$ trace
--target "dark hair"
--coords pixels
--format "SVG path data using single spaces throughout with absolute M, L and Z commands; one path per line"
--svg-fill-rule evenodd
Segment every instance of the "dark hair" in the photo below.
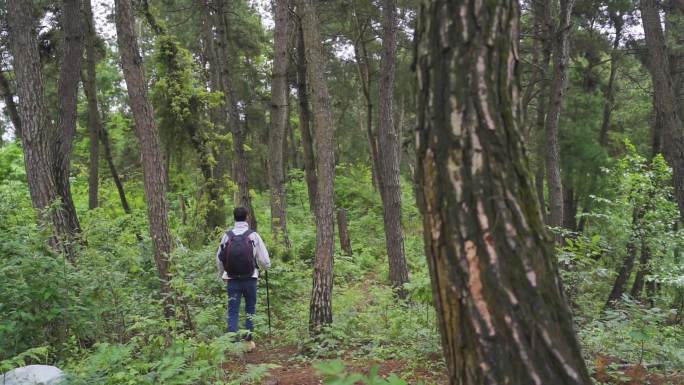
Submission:
M 236 207 L 233 212 L 234 220 L 237 221 L 241 221 L 241 222 L 246 220 L 248 214 L 248 210 L 246 208 L 242 207 Z

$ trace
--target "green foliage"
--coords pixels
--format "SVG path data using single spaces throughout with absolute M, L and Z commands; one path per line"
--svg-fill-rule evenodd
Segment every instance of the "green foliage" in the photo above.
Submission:
M 386 379 L 379 375 L 379 366 L 375 365 L 370 369 L 370 373 L 366 376 L 358 373 L 348 373 L 343 362 L 339 361 L 331 361 L 327 362 L 322 362 L 316 365 L 317 373 L 324 377 L 324 384 L 329 385 L 352 385 L 356 384 L 375 385 L 408 385 L 408 382 L 401 379 L 395 374 L 390 374 Z M 422 381 L 415 384 L 422 385 Z

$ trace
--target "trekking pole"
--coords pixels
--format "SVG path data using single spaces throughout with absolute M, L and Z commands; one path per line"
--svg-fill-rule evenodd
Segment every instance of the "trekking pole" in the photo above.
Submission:
M 271 317 L 270 302 L 269 289 L 268 272 L 266 269 L 265 272 L 266 292 L 268 321 L 269 338 L 269 342 L 272 342 L 271 325 Z

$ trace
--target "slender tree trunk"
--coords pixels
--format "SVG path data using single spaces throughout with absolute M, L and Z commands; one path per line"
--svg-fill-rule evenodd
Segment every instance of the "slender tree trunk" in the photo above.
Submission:
M 539 68 L 537 69 L 540 80 L 538 84 L 539 89 L 537 99 L 536 124 L 536 130 L 538 137 L 535 150 L 537 155 L 538 164 L 535 174 L 535 182 L 539 201 L 545 221 L 548 223 L 548 213 L 544 195 L 545 157 L 545 147 L 544 138 L 549 90 L 549 71 L 552 49 L 552 35 L 554 30 L 552 12 L 552 7 L 550 1 L 532 1 L 535 23 L 537 27 L 535 32 L 537 35 L 536 40 L 540 50 Z
M 313 335 L 317 335 L 325 325 L 332 323 L 333 256 L 334 250 L 334 178 L 335 168 L 333 138 L 334 129 L 327 83 L 325 71 L 326 63 L 322 50 L 322 40 L 319 28 L 319 23 L 314 4 L 314 0 L 298 0 L 297 2 L 301 17 L 307 66 L 307 74 L 311 87 L 313 95 L 312 105 L 315 143 L 317 156 L 316 161 L 317 177 L 315 218 L 317 230 L 316 255 L 313 274 L 313 286 L 310 307 L 309 330 Z
M 158 131 L 154 118 L 152 107 L 148 97 L 148 92 L 143 69 L 143 65 L 134 28 L 135 16 L 131 0 L 115 0 L 115 4 L 117 39 L 121 57 L 122 67 L 127 87 L 130 106 L 132 111 L 137 133 L 141 143 L 144 183 L 150 230 L 154 252 L 154 256 L 161 282 L 161 292 L 165 299 L 165 314 L 168 318 L 173 316 L 172 295 L 170 286 L 169 259 L 173 246 L 168 224 L 168 206 L 166 192 L 164 162 L 162 155 Z
M 379 162 L 380 190 L 383 206 L 385 234 L 389 265 L 389 276 L 391 284 L 402 298 L 407 294 L 401 287 L 409 281 L 408 272 L 404 248 L 401 208 L 400 159 L 400 134 L 394 124 L 394 111 L 393 107 L 397 43 L 396 39 L 397 25 L 396 4 L 395 0 L 383 0 L 383 33 L 382 54 L 380 68 L 379 99 L 379 113 L 380 117 L 378 130 L 379 138 L 378 144 L 383 150 L 378 158 Z
M 649 67 L 652 77 L 657 118 L 656 119 L 662 126 L 662 135 L 665 157 L 673 170 L 673 182 L 676 199 L 678 203 L 680 214 L 680 219 L 684 221 L 684 128 L 678 112 L 676 99 L 669 70 L 669 64 L 667 48 L 662 29 L 657 0 L 641 0 L 641 12 L 647 46 L 649 54 Z
M 643 217 L 645 213 L 642 207 L 634 207 L 633 212 L 631 232 L 631 236 L 626 248 L 626 254 L 610 293 L 604 308 L 612 308 L 616 302 L 620 300 L 624 294 L 627 283 L 632 273 L 637 251 L 637 246 L 636 242 L 638 233 L 640 229 Z
M 650 273 L 650 269 L 649 265 L 651 257 L 650 246 L 649 248 L 647 240 L 643 236 L 641 239 L 641 252 L 639 262 L 639 268 L 637 271 L 630 293 L 631 298 L 638 300 L 644 287 L 646 275 Z
M 614 25 L 615 33 L 611 54 L 610 63 L 610 68 L 609 81 L 604 94 L 605 98 L 602 123 L 599 138 L 599 144 L 604 148 L 607 144 L 608 134 L 610 127 L 612 114 L 615 102 L 615 83 L 617 75 L 617 70 L 620 60 L 620 56 L 619 45 L 622 38 L 622 31 L 624 22 L 621 15 L 613 15 L 611 18 Z
M 551 236 L 545 229 L 529 172 L 519 129 L 520 113 L 518 75 L 519 4 L 513 0 L 483 2 L 476 0 L 446 1 L 424 1 L 417 30 L 418 118 L 417 144 L 418 204 L 423 214 L 426 251 L 450 384 L 468 385 L 499 384 L 592 384 L 573 329 L 572 317 L 563 295 Z
M 83 79 L 83 88 L 86 96 L 88 109 L 88 127 L 90 143 L 89 184 L 89 209 L 93 209 L 99 206 L 98 196 L 99 180 L 99 141 L 102 124 L 98 107 L 96 80 L 96 67 L 97 59 L 96 46 L 97 38 L 92 10 L 91 0 L 84 0 L 84 13 L 86 57 L 86 70 Z
M 105 159 L 108 165 L 110 172 L 115 184 L 123 210 L 127 214 L 131 213 L 130 207 L 128 203 L 122 181 L 121 181 L 115 165 L 111 151 L 111 145 L 109 140 L 109 136 L 107 131 L 103 126 L 99 131 L 99 138 L 102 144 Z
M 381 168 L 380 164 L 377 138 L 373 128 L 373 104 L 371 95 L 372 81 L 372 72 L 370 59 L 367 50 L 366 38 L 365 34 L 371 21 L 367 20 L 362 23 L 356 11 L 356 1 L 352 1 L 354 16 L 354 21 L 357 35 L 354 41 L 354 51 L 361 88 L 365 103 L 366 111 L 366 133 L 369 146 L 369 150 L 371 161 L 371 170 L 374 188 L 381 191 Z
M 19 99 L 19 112 L 23 137 L 23 151 L 29 189 L 33 206 L 38 212 L 38 219 L 40 224 L 53 227 L 53 235 L 49 242 L 52 247 L 65 253 L 70 260 L 75 260 L 75 253 L 72 247 L 72 228 L 59 193 L 52 166 L 54 161 L 52 145 L 54 128 L 49 118 L 45 98 L 43 77 L 38 49 L 38 43 L 34 31 L 33 4 L 22 0 L 8 0 L 7 14 L 11 51 L 14 59 L 13 66 L 17 80 L 17 92 Z
M 53 147 L 53 171 L 58 192 L 64 203 L 64 209 L 72 234 L 80 233 L 80 226 L 70 189 L 70 163 L 74 137 L 76 132 L 78 86 L 80 81 L 83 50 L 82 8 L 80 0 L 64 0 L 62 6 L 62 18 L 61 23 L 64 35 L 64 44 L 58 82 L 59 114 Z
M 257 230 L 257 224 L 256 215 L 253 208 L 249 191 L 248 168 L 248 164 L 245 151 L 246 133 L 246 129 L 240 120 L 237 103 L 237 99 L 233 83 L 232 74 L 229 67 L 232 62 L 228 46 L 227 26 L 225 0 L 218 0 L 216 6 L 215 23 L 216 35 L 217 37 L 215 41 L 217 54 L 219 59 L 217 63 L 221 74 L 221 86 L 224 96 L 224 101 L 228 114 L 228 122 L 233 137 L 234 153 L 235 154 L 233 168 L 233 172 L 238 189 L 237 204 L 248 209 L 249 213 L 248 220 L 251 228 Z
M 571 182 L 563 185 L 563 208 L 564 214 L 563 223 L 563 227 L 571 231 L 577 231 L 577 221 L 576 223 L 577 210 L 576 197 Z
M 347 210 L 343 208 L 337 210 L 337 219 L 339 236 L 340 244 L 341 248 L 346 255 L 351 257 L 353 255 L 348 225 Z
M 546 119 L 546 173 L 549 190 L 549 201 L 550 211 L 548 225 L 560 228 L 563 224 L 563 196 L 561 176 L 560 161 L 559 126 L 563 100 L 567 85 L 567 69 L 569 57 L 569 39 L 571 31 L 571 17 L 575 0 L 560 0 L 560 18 L 555 34 L 553 57 L 553 77 L 550 90 L 548 112 Z
M 22 128 L 21 121 L 17 106 L 14 100 L 14 96 L 11 90 L 10 84 L 4 72 L 0 71 L 0 97 L 1 95 L 5 104 L 5 110 L 9 117 L 12 124 L 14 128 L 14 133 L 16 138 L 22 140 Z
M 317 199 L 316 194 L 316 183 L 317 179 L 316 170 L 316 162 L 310 125 L 311 119 L 311 113 L 309 105 L 309 94 L 307 78 L 307 66 L 302 25 L 300 20 L 297 24 L 298 29 L 297 38 L 297 91 L 299 111 L 299 124 L 301 133 L 304 158 L 304 166 L 309 198 L 310 209 L 315 212 L 316 203 Z
M 269 133 L 269 149 L 268 164 L 271 195 L 271 226 L 274 239 L 281 242 L 289 249 L 290 245 L 287 231 L 286 214 L 286 201 L 284 167 L 284 145 L 288 119 L 288 84 L 287 80 L 288 60 L 287 52 L 289 19 L 289 13 L 288 0 L 276 0 L 275 5 L 274 58 L 273 64 L 271 108 L 271 129 Z

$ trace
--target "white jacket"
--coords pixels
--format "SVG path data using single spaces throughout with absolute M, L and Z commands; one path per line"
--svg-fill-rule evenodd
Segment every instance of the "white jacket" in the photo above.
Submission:
M 266 269 L 270 268 L 271 264 L 268 252 L 263 241 L 258 233 L 254 232 L 248 237 L 253 243 L 254 257 L 259 267 Z M 217 266 L 219 279 L 230 279 L 225 271 L 222 263 L 219 258 L 219 256 L 221 249 L 227 242 L 229 238 L 227 231 L 223 236 L 219 247 L 216 254 L 216 264 Z M 249 226 L 247 222 L 235 222 L 234 228 L 231 231 L 236 235 L 242 234 L 248 230 Z M 252 278 L 258 278 L 258 269 L 255 269 Z

